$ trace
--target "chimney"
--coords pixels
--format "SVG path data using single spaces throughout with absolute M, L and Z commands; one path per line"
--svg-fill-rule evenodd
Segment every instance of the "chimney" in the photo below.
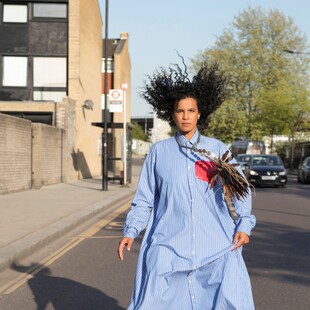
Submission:
M 125 40 L 128 39 L 129 36 L 127 32 L 121 32 L 120 34 L 120 38 Z

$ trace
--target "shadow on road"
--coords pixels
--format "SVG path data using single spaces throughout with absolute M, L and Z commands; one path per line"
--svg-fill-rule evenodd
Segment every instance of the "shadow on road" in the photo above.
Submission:
M 49 268 L 35 264 L 28 266 L 13 264 L 12 269 L 21 273 L 28 273 L 34 275 L 27 282 L 33 294 L 34 301 L 36 302 L 38 310 L 46 310 L 48 305 L 52 305 L 54 310 L 67 310 L 71 309 L 80 310 L 126 310 L 119 306 L 117 300 L 108 296 L 99 290 L 72 280 L 60 277 L 55 277 L 50 274 Z M 39 270 L 39 272 L 33 271 L 34 270 Z
M 283 281 L 297 283 L 300 285 L 310 286 L 310 265 L 309 261 L 310 245 L 310 234 L 308 230 L 304 230 L 285 225 L 266 222 L 258 222 L 253 234 L 250 246 L 245 248 L 244 255 L 250 274 L 257 276 L 272 278 L 273 280 L 282 282 Z

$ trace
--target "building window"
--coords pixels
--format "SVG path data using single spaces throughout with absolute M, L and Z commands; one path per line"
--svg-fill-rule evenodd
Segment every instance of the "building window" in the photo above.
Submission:
M 27 86 L 27 65 L 28 61 L 27 57 L 22 57 L 4 56 L 3 59 L 3 78 L 2 85 L 4 86 L 23 87 Z
M 34 3 L 33 6 L 33 17 L 36 18 L 67 18 L 67 5 L 65 4 L 61 4 L 41 3 Z
M 33 62 L 33 87 L 45 87 L 49 88 L 62 87 L 67 87 L 67 63 L 65 57 L 34 57 Z
M 14 23 L 27 23 L 27 5 L 18 5 L 4 4 L 3 7 L 3 22 Z
M 66 96 L 66 92 L 64 91 L 39 91 L 39 90 L 33 92 L 33 100 L 36 101 L 48 101 L 61 102 L 64 96 Z

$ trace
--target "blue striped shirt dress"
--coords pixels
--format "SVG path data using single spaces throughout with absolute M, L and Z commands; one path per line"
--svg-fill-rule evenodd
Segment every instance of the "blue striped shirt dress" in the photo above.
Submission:
M 211 188 L 209 183 L 212 172 L 212 166 L 208 160 L 191 149 L 180 147 L 175 137 L 155 143 L 149 153 L 142 168 L 137 189 L 125 222 L 123 235 L 134 239 L 145 229 L 138 260 L 134 286 L 131 300 L 128 310 L 234 310 L 253 310 L 254 306 L 249 276 L 242 255 L 242 248 L 232 251 L 232 240 L 236 231 L 242 231 L 249 235 L 256 222 L 255 216 L 251 214 L 251 193 L 243 201 L 235 200 L 234 205 L 239 218 L 235 221 L 231 218 L 220 183 Z M 190 147 L 198 142 L 196 148 L 207 150 L 217 156 L 222 156 L 227 150 L 226 145 L 219 140 L 202 136 L 197 129 L 190 141 L 178 132 L 177 136 L 181 144 Z

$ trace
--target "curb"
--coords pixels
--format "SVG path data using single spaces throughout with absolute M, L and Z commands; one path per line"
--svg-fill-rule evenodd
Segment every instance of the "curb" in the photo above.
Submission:
M 0 272 L 10 268 L 13 263 L 19 260 L 24 259 L 53 241 L 54 241 L 75 228 L 84 222 L 94 217 L 99 214 L 105 216 L 111 213 L 125 203 L 130 201 L 133 197 L 136 189 L 125 192 L 122 196 L 122 193 L 117 194 L 117 197 L 111 197 L 108 199 L 101 200 L 80 210 L 75 212 L 68 216 L 59 220 L 36 231 L 1 248 L 0 267 Z

